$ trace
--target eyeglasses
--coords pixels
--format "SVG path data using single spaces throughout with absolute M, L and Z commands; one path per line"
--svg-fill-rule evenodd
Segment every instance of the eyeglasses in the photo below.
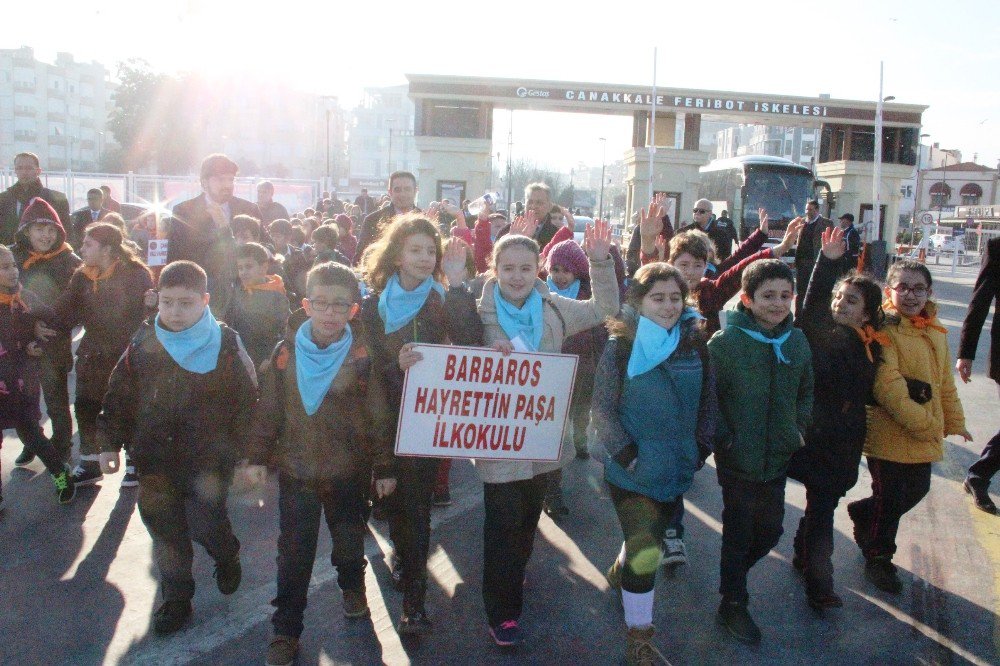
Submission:
M 894 286 L 890 286 L 890 289 L 901 295 L 902 295 L 908 292 L 917 297 L 924 297 L 929 293 L 930 289 L 922 285 L 914 286 L 899 284 Z
M 709 213 L 712 211 L 708 210 L 699 208 L 693 208 L 693 213 L 698 214 L 702 214 Z
M 323 313 L 331 309 L 336 314 L 347 314 L 351 309 L 354 304 L 350 302 L 336 301 L 338 302 L 315 301 L 311 299 L 306 299 L 314 311 Z

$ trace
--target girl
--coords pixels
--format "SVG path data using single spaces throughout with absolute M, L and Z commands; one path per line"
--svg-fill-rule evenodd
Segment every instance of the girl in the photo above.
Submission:
M 484 328 L 476 312 L 475 299 L 462 285 L 465 273 L 465 250 L 456 243 L 450 243 L 446 255 L 436 225 L 418 212 L 396 218 L 381 239 L 367 249 L 362 260 L 365 277 L 371 292 L 362 303 L 361 316 L 371 368 L 369 394 L 377 438 L 384 449 L 393 451 L 405 371 L 423 357 L 412 348 L 417 343 L 482 346 Z M 403 611 L 398 627 L 400 634 L 420 634 L 431 630 L 424 605 L 427 575 L 426 566 L 429 545 L 430 509 L 439 460 L 435 458 L 396 458 L 391 469 L 375 467 L 376 495 L 385 499 L 384 507 L 394 548 L 392 580 L 403 588 Z M 446 291 L 440 279 L 446 278 L 449 287 Z
M 610 256 L 610 226 L 599 222 L 585 232 L 584 247 L 590 262 L 590 274 L 593 296 L 585 302 L 553 294 L 539 277 L 539 245 L 530 238 L 512 233 L 501 238 L 493 248 L 493 276 L 484 286 L 478 309 L 484 324 L 487 344 L 507 354 L 514 350 L 559 353 L 565 338 L 594 327 L 618 311 L 619 297 L 613 262 Z M 521 637 L 518 622 L 522 611 L 524 571 L 530 555 L 546 489 L 546 473 L 560 469 L 572 459 L 574 447 L 563 445 L 561 461 L 551 463 L 476 460 L 476 468 L 484 484 L 484 539 L 483 594 L 491 636 L 498 646 L 509 647 L 520 643 Z
M 19 273 L 13 253 L 5 245 L 0 245 L 0 397 L 0 443 L 3 429 L 14 428 L 28 453 L 40 457 L 54 480 L 59 502 L 64 505 L 73 499 L 75 492 L 71 471 L 49 440 L 44 435 L 39 422 L 41 416 L 39 408 L 40 388 L 37 358 L 43 352 L 35 339 L 35 329 L 40 303 L 34 294 L 22 289 L 18 279 Z M 4 502 L 0 492 L 0 508 Z
M 937 318 L 937 306 L 930 298 L 933 292 L 930 272 L 924 265 L 912 260 L 900 260 L 888 267 L 885 307 L 887 315 L 885 330 L 891 343 L 883 348 L 883 361 L 875 372 L 874 395 L 877 406 L 873 408 L 864 446 L 872 481 L 872 496 L 849 504 L 848 511 L 854 525 L 854 536 L 866 559 L 865 574 L 877 588 L 892 593 L 901 593 L 902 586 L 891 560 L 896 550 L 895 539 L 901 517 L 918 503 L 930 489 L 931 463 L 943 459 L 943 436 L 954 434 L 971 441 L 953 379 L 945 329 Z
M 42 332 L 47 338 L 60 331 L 68 335 L 76 325 L 83 325 L 85 333 L 77 349 L 75 413 L 80 434 L 80 464 L 72 471 L 77 486 L 97 483 L 104 477 L 99 463 L 100 446 L 96 438 L 96 423 L 111 372 L 139 325 L 155 305 L 152 277 L 148 268 L 126 245 L 121 231 L 114 225 L 102 222 L 88 226 L 81 248 L 83 263 L 72 276 L 68 289 L 57 302 L 51 324 L 54 329 L 43 328 Z M 138 480 L 126 457 L 126 473 L 122 482 L 123 487 L 136 487 Z
M 593 407 L 597 438 L 606 448 L 605 477 L 626 540 L 607 576 L 613 588 L 620 589 L 627 627 L 626 653 L 628 664 L 652 664 L 658 652 L 652 642 L 655 574 L 662 554 L 664 533 L 696 471 L 711 452 L 710 444 L 717 412 L 717 401 L 700 314 L 685 304 L 689 286 L 678 270 L 662 262 L 641 266 L 632 279 L 622 317 L 609 322 L 610 339 L 598 366 Z
M 796 452 L 790 464 L 789 476 L 803 483 L 807 490 L 806 510 L 795 535 L 793 565 L 804 574 L 808 604 L 817 610 L 842 606 L 842 600 L 833 590 L 832 564 L 834 512 L 840 499 L 856 482 L 866 431 L 866 404 L 873 404 L 872 390 L 886 337 L 879 332 L 884 316 L 881 306 L 881 286 L 872 278 L 849 271 L 852 261 L 847 257 L 843 231 L 839 228 L 823 231 L 822 250 L 807 288 L 801 322 L 811 347 L 815 386 L 812 424 L 804 435 L 805 447 Z

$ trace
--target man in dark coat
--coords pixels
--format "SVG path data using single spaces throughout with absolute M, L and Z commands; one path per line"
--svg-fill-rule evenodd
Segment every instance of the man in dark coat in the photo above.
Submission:
M 551 213 L 553 206 L 551 195 L 551 188 L 543 182 L 530 183 L 525 187 L 526 209 L 535 213 L 537 225 L 531 237 L 538 243 L 540 249 L 546 247 L 560 228 L 553 223 Z M 510 231 L 511 225 L 507 224 L 497 235 L 498 239 Z
M 91 188 L 87 193 L 88 205 L 72 213 L 72 220 L 69 238 L 69 242 L 75 251 L 79 251 L 87 226 L 102 220 L 110 211 L 103 204 L 103 192 L 97 188 Z
M 237 164 L 223 154 L 211 154 L 202 161 L 200 176 L 203 193 L 195 198 L 179 203 L 173 208 L 168 230 L 168 264 L 180 260 L 190 260 L 202 267 L 208 275 L 208 290 L 211 296 L 210 307 L 218 317 L 225 311 L 228 300 L 237 279 L 235 252 L 236 241 L 230 224 L 236 215 L 248 215 L 259 220 L 261 215 L 257 205 L 252 202 L 233 196 Z
M 700 199 L 694 203 L 692 214 L 692 222 L 680 228 L 678 234 L 695 229 L 705 232 L 716 246 L 716 264 L 726 260 L 732 253 L 734 242 L 737 246 L 739 242 L 735 228 L 731 220 L 713 219 L 713 204 L 708 199 Z
M 39 158 L 34 153 L 18 153 L 14 160 L 14 169 L 17 179 L 15 184 L 0 194 L 0 244 L 7 245 L 14 243 L 21 216 L 30 201 L 36 197 L 42 198 L 54 208 L 64 229 L 70 226 L 70 212 L 67 198 L 64 193 L 44 187 L 39 177 L 41 173 Z
M 975 357 L 980 335 L 991 305 L 995 303 L 1000 310 L 1000 238 L 994 238 L 988 241 L 979 276 L 976 281 L 970 305 L 962 328 L 956 368 L 962 380 L 967 383 L 971 381 L 972 362 Z M 997 513 L 997 507 L 989 496 L 988 489 L 992 477 L 1000 468 L 1000 433 L 997 433 L 987 444 L 979 460 L 971 466 L 964 484 L 965 490 L 972 495 L 977 508 L 990 513 Z M 988 376 L 1000 384 L 1000 329 L 991 324 L 990 355 L 987 370 Z
M 281 203 L 277 202 L 273 199 L 275 191 L 274 185 L 269 181 L 263 181 L 257 185 L 257 205 L 261 215 L 260 219 L 262 228 L 266 230 L 272 221 L 279 219 L 289 219 L 289 214 L 287 210 Z
M 805 292 L 817 258 L 822 246 L 822 234 L 827 228 L 832 228 L 834 224 L 831 220 L 820 215 L 818 201 L 812 200 L 806 204 L 806 221 L 800 233 L 795 253 L 796 283 L 795 311 L 797 315 L 802 310 Z
M 378 238 L 384 225 L 395 216 L 407 213 L 415 209 L 415 202 L 417 191 L 416 178 L 411 172 L 397 171 L 390 175 L 389 182 L 389 189 L 390 205 L 375 211 L 364 218 L 358 237 L 358 244 L 355 256 L 355 263 L 360 265 L 365 249 Z

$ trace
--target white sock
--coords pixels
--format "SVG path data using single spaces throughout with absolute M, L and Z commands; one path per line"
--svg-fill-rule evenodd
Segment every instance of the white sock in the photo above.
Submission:
M 654 596 L 654 591 L 650 591 L 645 593 L 631 593 L 622 589 L 622 601 L 624 609 L 625 619 L 627 628 L 644 627 L 652 625 Z
M 621 549 L 617 559 L 619 566 L 624 567 L 626 562 L 626 546 L 624 540 Z

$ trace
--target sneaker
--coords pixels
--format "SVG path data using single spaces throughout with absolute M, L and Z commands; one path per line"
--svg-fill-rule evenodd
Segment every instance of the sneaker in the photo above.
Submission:
M 664 550 L 662 562 L 666 565 L 681 565 L 687 563 L 686 548 L 683 539 L 677 536 L 676 530 L 667 530 L 664 540 Z
M 214 576 L 216 578 L 217 586 L 220 592 L 225 595 L 233 594 L 239 587 L 242 575 L 241 563 L 238 554 L 231 559 L 216 562 Z
M 130 464 L 125 467 L 125 471 L 121 483 L 121 488 L 130 488 L 137 487 L 139 483 L 137 474 L 133 465 Z
M 68 504 L 75 498 L 76 486 L 72 472 L 67 464 L 58 475 L 51 475 L 55 486 L 59 504 Z
M 33 462 L 36 456 L 26 448 L 24 448 L 19 456 L 15 460 L 15 466 L 19 467 L 23 467 L 28 465 Z
M 720 605 L 717 618 L 718 623 L 727 629 L 731 635 L 741 642 L 751 645 L 758 645 L 761 640 L 761 633 L 748 611 L 746 605 L 738 602 L 729 602 L 723 601 Z
M 155 612 L 153 618 L 153 629 L 156 634 L 162 636 L 172 634 L 180 630 L 185 625 L 192 615 L 193 609 L 190 601 L 165 601 Z
M 513 647 L 519 645 L 522 641 L 521 631 L 516 620 L 508 620 L 490 628 L 489 632 L 496 645 L 500 647 Z
M 892 563 L 890 558 L 886 556 L 876 556 L 867 558 L 865 566 L 865 575 L 875 586 L 881 590 L 894 594 L 898 594 L 902 592 L 903 586 L 898 577 L 896 568 Z
M 658 664 L 669 664 L 668 660 L 656 647 L 652 640 L 656 630 L 651 625 L 644 627 L 633 627 L 627 629 L 626 640 L 626 663 L 630 666 L 654 666 Z
M 440 507 L 451 506 L 452 502 L 449 489 L 446 488 L 441 491 L 435 492 L 433 496 L 433 506 Z
M 79 465 L 73 469 L 72 474 L 74 482 L 77 487 L 96 484 L 103 479 L 103 474 L 97 461 L 81 461 Z
M 824 593 L 807 593 L 807 601 L 810 607 L 816 610 L 820 610 L 843 607 L 843 600 L 835 593 L 831 591 Z
M 292 666 L 298 651 L 299 640 L 293 637 L 281 635 L 275 635 L 270 642 L 267 649 L 266 666 Z
M 420 610 L 415 612 L 409 613 L 404 612 L 401 616 L 397 629 L 398 633 L 402 636 L 415 636 L 424 635 L 432 632 L 433 626 L 427 615 L 426 611 Z
M 365 589 L 363 587 L 358 590 L 345 590 L 343 593 L 343 604 L 345 617 L 350 618 L 358 618 L 365 617 L 370 615 L 370 610 L 367 602 Z
M 611 588 L 615 590 L 620 590 L 621 588 L 622 565 L 617 558 L 606 573 L 606 578 Z
M 965 491 L 973 497 L 974 504 L 978 509 L 991 514 L 997 514 L 998 510 L 995 504 L 990 497 L 988 491 L 988 487 L 982 487 L 978 484 L 974 485 L 967 477 L 963 484 Z

